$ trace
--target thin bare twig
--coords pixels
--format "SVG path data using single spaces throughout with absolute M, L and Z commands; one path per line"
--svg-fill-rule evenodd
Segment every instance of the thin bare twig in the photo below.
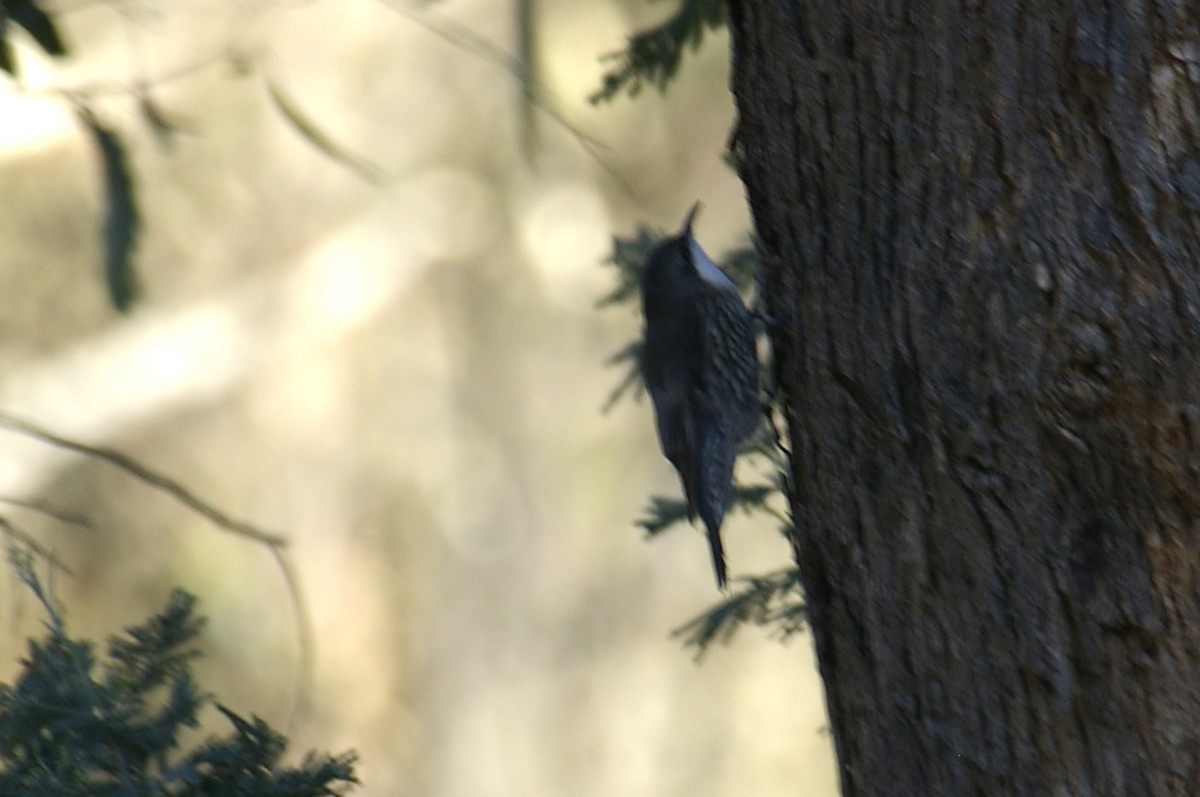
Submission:
M 58 556 L 35 540 L 30 536 L 13 525 L 9 520 L 0 515 L 0 533 L 14 539 L 47 562 L 54 568 L 60 569 L 70 575 L 75 575 L 62 561 Z
M 0 426 L 51 445 L 108 462 L 143 482 L 166 493 L 225 531 L 267 546 L 282 574 L 294 613 L 297 627 L 297 641 L 300 657 L 297 688 L 298 700 L 293 712 L 293 718 L 308 706 L 314 671 L 314 635 L 311 619 L 298 578 L 286 548 L 288 541 L 283 536 L 268 532 L 251 523 L 233 518 L 198 496 L 178 482 L 139 463 L 126 455 L 109 448 L 86 444 L 64 437 L 28 420 L 0 411 Z M 64 572 L 71 573 L 55 556 L 0 517 L 0 532 L 8 533 Z
M 66 512 L 50 506 L 40 501 L 0 495 L 0 502 L 17 508 L 31 511 L 67 525 L 77 526 L 91 531 L 95 530 L 94 524 L 85 516 Z
M 113 449 L 85 444 L 59 435 L 30 421 L 0 411 L 0 426 L 16 431 L 51 445 L 105 461 L 127 472 L 141 481 L 170 495 L 220 528 L 230 533 L 260 542 L 275 548 L 286 546 L 288 541 L 283 536 L 266 531 L 251 523 L 231 517 L 207 501 L 200 498 L 177 481 L 150 469 L 129 457 Z
M 532 79 L 526 66 L 520 59 L 493 42 L 450 17 L 426 6 L 415 8 L 404 0 L 379 0 L 385 5 L 452 46 L 502 68 L 520 83 L 525 102 L 541 111 L 556 125 L 568 132 L 593 161 L 601 167 L 629 197 L 636 198 L 637 192 L 621 172 L 600 151 L 609 147 L 568 120 L 557 108 L 549 90 L 543 85 Z

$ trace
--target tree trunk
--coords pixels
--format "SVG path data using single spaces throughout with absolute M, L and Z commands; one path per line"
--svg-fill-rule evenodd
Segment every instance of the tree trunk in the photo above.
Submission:
M 732 0 L 733 87 L 740 113 L 737 143 L 758 237 L 795 477 L 796 556 L 804 581 L 845 795 L 1198 795 L 1200 787 L 1200 4 L 1189 0 L 1149 4 L 1111 0 L 978 0 L 961 4 L 923 0 Z

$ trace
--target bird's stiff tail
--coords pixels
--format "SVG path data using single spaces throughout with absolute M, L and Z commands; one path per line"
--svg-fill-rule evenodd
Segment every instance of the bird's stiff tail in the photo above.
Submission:
M 706 528 L 718 587 L 724 591 L 726 585 L 726 564 L 720 532 L 724 517 L 732 497 L 732 480 L 736 451 L 730 436 L 720 424 L 703 426 L 695 469 L 694 498 L 697 510 Z
M 715 575 L 718 588 L 722 590 L 726 589 L 726 565 L 722 542 L 720 535 L 720 529 L 719 526 L 715 528 L 711 527 L 706 528 L 712 556 Z

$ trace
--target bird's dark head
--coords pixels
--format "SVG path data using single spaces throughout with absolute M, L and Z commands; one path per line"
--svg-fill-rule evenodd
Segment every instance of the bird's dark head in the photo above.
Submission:
M 714 288 L 738 294 L 737 288 L 707 255 L 696 240 L 692 232 L 693 222 L 700 208 L 700 203 L 696 203 L 689 211 L 678 234 L 663 241 L 649 255 L 642 279 L 643 300 L 648 318 L 658 311 L 669 311 L 671 301 L 690 301 L 702 290 Z
M 671 313 L 676 306 L 695 301 L 701 288 L 699 276 L 693 265 L 689 244 L 689 236 L 676 236 L 662 240 L 648 256 L 642 276 L 642 300 L 647 319 Z

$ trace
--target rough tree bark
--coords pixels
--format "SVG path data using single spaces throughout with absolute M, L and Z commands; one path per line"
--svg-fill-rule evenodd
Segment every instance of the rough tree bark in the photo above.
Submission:
M 845 795 L 1200 795 L 1200 4 L 1190 0 L 1145 4 L 1129 0 L 973 0 L 731 0 L 739 149 L 761 254 L 792 449 L 797 562 L 803 574 Z

